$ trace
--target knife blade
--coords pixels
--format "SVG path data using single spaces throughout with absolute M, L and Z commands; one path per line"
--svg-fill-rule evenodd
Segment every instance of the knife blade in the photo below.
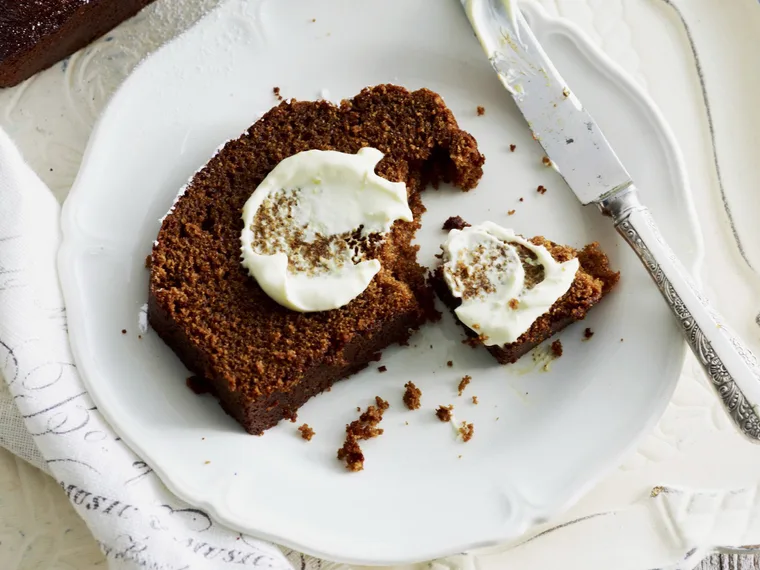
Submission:
M 663 238 L 648 208 L 641 203 L 635 185 L 596 123 L 566 84 L 545 53 L 513 0 L 461 0 L 471 24 L 499 79 L 512 96 L 538 141 L 576 196 L 584 205 L 594 203 L 611 218 L 617 231 L 633 249 L 658 287 L 692 350 L 709 378 L 728 415 L 737 429 L 755 443 L 760 443 L 760 361 L 728 326 L 699 289 Z
M 519 109 L 553 165 L 584 205 L 603 199 L 631 184 L 631 178 L 592 117 L 573 93 L 551 62 L 520 12 L 511 0 L 461 0 L 468 18 L 494 70 L 504 86 L 512 95 Z

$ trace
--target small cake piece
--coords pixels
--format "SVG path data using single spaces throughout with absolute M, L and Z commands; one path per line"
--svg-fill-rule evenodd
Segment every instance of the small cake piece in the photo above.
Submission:
M 453 405 L 446 406 L 440 405 L 437 409 L 435 413 L 438 418 L 441 422 L 447 422 L 451 420 L 452 416 Z
M 405 383 L 405 392 L 403 396 L 403 401 L 406 407 L 410 410 L 415 410 L 420 408 L 421 404 L 421 398 L 422 392 L 412 381 Z
M 444 223 L 442 227 L 443 231 L 449 231 L 453 229 L 458 229 L 460 230 L 471 225 L 458 216 L 452 216 L 447 219 Z
M 586 340 L 590 340 L 593 337 L 594 333 L 591 328 L 586 327 L 584 331 L 584 336 L 583 340 L 588 341 Z
M 439 318 L 425 269 L 416 262 L 418 246 L 412 243 L 423 210 L 422 193 L 425 187 L 448 181 L 463 190 L 472 190 L 482 176 L 483 159 L 472 136 L 458 128 L 456 120 L 439 95 L 425 89 L 410 92 L 399 86 L 382 85 L 366 89 L 337 106 L 327 101 L 301 102 L 290 100 L 278 104 L 237 139 L 229 142 L 194 176 L 163 221 L 152 256 L 148 310 L 150 325 L 193 373 L 206 379 L 223 408 L 251 434 L 260 434 L 337 381 L 362 370 L 390 344 L 405 342 L 423 323 Z M 380 241 L 374 243 L 373 260 L 381 266 L 360 294 L 341 307 L 300 313 L 275 301 L 241 263 L 241 233 L 247 229 L 242 218 L 243 210 L 272 171 L 288 159 L 313 151 L 334 151 L 348 155 L 383 155 L 373 172 L 388 183 L 405 183 L 410 222 L 398 217 Z M 283 217 L 273 201 L 266 212 Z M 310 263 L 322 258 L 313 250 Z
M 454 313 L 473 343 L 484 344 L 499 363 L 506 364 L 514 362 L 533 348 L 570 324 L 584 318 L 589 310 L 611 291 L 619 279 L 619 273 L 610 270 L 608 258 L 595 242 L 579 250 L 554 243 L 540 236 L 528 239 L 490 222 L 461 230 L 452 230 L 443 249 L 443 258 L 433 277 L 433 283 L 439 297 Z M 551 349 L 556 356 L 561 355 L 561 345 L 558 341 Z
M 337 453 L 337 458 L 345 462 L 347 470 L 355 472 L 363 469 L 365 458 L 358 442 L 362 440 L 367 440 L 382 435 L 383 429 L 376 426 L 381 422 L 384 412 L 389 406 L 388 402 L 376 395 L 376 405 L 370 405 L 360 417 L 346 426 L 346 438 L 344 443 Z
M 312 439 L 315 434 L 314 430 L 307 424 L 302 424 L 298 429 L 303 439 L 309 441 Z
M 472 423 L 468 423 L 463 421 L 458 429 L 458 433 L 461 437 L 464 442 L 468 442 L 472 438 L 474 434 L 474 427 Z
M 558 358 L 562 356 L 563 352 L 563 347 L 560 339 L 556 339 L 558 340 L 553 341 L 551 345 L 551 351 L 554 358 Z
M 0 0 L 0 88 L 13 86 L 70 55 L 132 16 L 154 0 Z
M 460 397 L 463 393 L 463 392 L 472 379 L 470 375 L 464 375 L 458 385 L 458 394 Z

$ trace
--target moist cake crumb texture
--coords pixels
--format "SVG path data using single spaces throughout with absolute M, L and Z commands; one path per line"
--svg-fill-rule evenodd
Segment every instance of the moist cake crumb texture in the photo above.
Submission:
M 440 405 L 435 412 L 436 415 L 441 422 L 447 422 L 451 420 L 452 416 L 453 405 L 446 406 Z
M 297 428 L 300 433 L 301 437 L 305 440 L 310 441 L 315 434 L 314 430 L 307 424 L 305 423 Z
M 558 340 L 553 341 L 551 345 L 551 352 L 554 358 L 558 358 L 562 356 L 563 352 L 563 347 L 560 339 L 556 339 Z
M 410 410 L 415 410 L 420 408 L 421 404 L 421 398 L 422 392 L 412 381 L 405 383 L 405 391 L 403 397 L 403 401 L 406 407 Z
M 426 280 L 427 271 L 416 262 L 417 246 L 412 243 L 423 210 L 422 189 L 448 182 L 465 191 L 473 189 L 481 177 L 484 160 L 473 137 L 461 129 L 439 95 L 425 89 L 410 92 L 399 86 L 382 85 L 366 89 L 337 106 L 327 101 L 301 102 L 288 99 L 271 110 L 237 139 L 229 142 L 193 179 L 163 223 L 152 256 L 148 313 L 151 326 L 193 373 L 205 379 L 225 410 L 253 434 L 259 434 L 292 414 L 309 398 L 329 388 L 334 382 L 360 371 L 389 344 L 407 342 L 411 333 L 425 322 L 441 318 L 435 309 L 434 296 Z M 241 209 L 263 178 L 284 158 L 310 149 L 333 150 L 352 154 L 369 145 L 386 154 L 375 170 L 381 177 L 406 184 L 414 222 L 396 221 L 376 253 L 382 267 L 365 291 L 346 306 L 331 311 L 300 313 L 288 310 L 269 298 L 240 264 Z
M 383 429 L 376 426 L 382 421 L 384 411 L 389 407 L 389 403 L 376 395 L 376 405 L 370 405 L 365 412 L 360 415 L 359 419 L 352 422 L 346 426 L 346 437 L 343 446 L 337 451 L 337 458 L 345 463 L 346 469 L 354 472 L 362 470 L 364 466 L 365 457 L 358 442 L 376 437 L 383 433 Z

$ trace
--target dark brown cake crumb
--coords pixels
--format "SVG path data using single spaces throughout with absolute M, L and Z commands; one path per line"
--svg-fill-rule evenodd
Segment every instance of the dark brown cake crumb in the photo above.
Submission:
M 561 357 L 563 353 L 563 349 L 562 345 L 561 340 L 557 339 L 558 340 L 553 341 L 551 345 L 551 349 L 552 355 L 556 358 L 557 358 Z
M 447 366 L 449 367 L 453 367 L 453 361 L 449 360 L 448 362 L 447 360 Z
M 387 367 L 384 365 L 379 367 L 378 368 L 378 372 L 383 373 L 387 371 Z
M 465 221 L 459 216 L 452 216 L 447 219 L 442 226 L 442 230 L 449 231 L 453 229 L 461 230 L 472 225 Z
M 584 331 L 584 336 L 583 340 L 588 340 L 592 338 L 594 334 L 594 333 L 591 329 L 587 327 Z
M 485 114 L 485 108 L 482 106 L 478 106 L 476 110 L 478 116 L 481 116 Z
M 152 257 L 150 254 L 146 256 L 144 263 L 145 268 L 148 268 L 148 270 L 151 266 Z
M 547 156 L 542 157 L 542 161 L 543 165 L 547 167 L 551 167 L 553 163 L 552 163 L 551 159 Z
M 468 442 L 472 438 L 474 434 L 474 427 L 472 423 L 468 423 L 463 421 L 461 425 L 458 429 L 459 434 L 464 442 Z
M 547 189 L 542 185 L 539 185 L 537 188 L 537 192 L 542 195 L 546 193 Z
M 468 375 L 464 375 L 466 376 L 463 376 L 458 386 L 458 394 L 460 397 L 467 386 L 471 381 L 472 377 Z
M 305 423 L 298 428 L 299 433 L 300 431 L 301 437 L 305 440 L 310 441 L 315 434 L 314 430 L 307 424 Z
M 410 381 L 405 384 L 405 392 L 403 396 L 403 401 L 406 406 L 409 410 L 415 410 L 420 408 L 421 404 L 421 396 L 422 392 L 414 383 Z
M 478 403 L 478 397 L 476 396 L 472 396 L 472 403 L 475 405 L 479 404 Z
M 346 438 L 344 443 L 337 453 L 337 458 L 345 462 L 347 470 L 355 472 L 363 470 L 365 458 L 358 442 L 376 437 L 383 433 L 383 429 L 376 427 L 382 419 L 384 411 L 389 407 L 389 403 L 376 395 L 375 399 L 377 406 L 370 405 L 365 412 L 360 415 L 359 419 L 352 422 L 346 426 Z
M 506 213 L 510 216 L 514 215 L 516 211 L 516 210 L 512 209 L 514 210 L 510 210 Z
M 188 388 L 198 395 L 204 394 L 210 392 L 209 387 L 207 382 L 202 378 L 198 376 L 193 375 L 186 379 L 186 384 Z
M 447 422 L 451 420 L 452 415 L 453 405 L 446 406 L 440 405 L 436 411 L 436 415 L 441 422 Z
M 278 100 L 279 101 L 283 101 L 283 98 L 280 91 L 280 87 L 275 86 L 273 89 L 273 93 Z
M 122 329 L 121 332 L 122 335 L 127 334 L 127 330 L 126 329 Z
M 510 152 L 515 152 L 516 148 L 517 148 L 515 144 L 510 144 L 509 147 Z
M 519 202 L 524 202 L 524 198 L 522 197 L 520 197 L 519 200 Z

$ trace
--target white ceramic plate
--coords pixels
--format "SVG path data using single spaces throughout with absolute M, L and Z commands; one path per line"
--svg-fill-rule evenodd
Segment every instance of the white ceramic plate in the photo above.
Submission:
M 489 67 L 456 0 L 363 0 L 288 1 L 232 0 L 140 66 L 114 97 L 95 130 L 79 176 L 64 209 L 60 266 L 72 342 L 80 371 L 101 412 L 176 494 L 231 527 L 332 560 L 379 564 L 429 559 L 511 538 L 569 504 L 620 457 L 664 409 L 678 377 L 684 350 L 677 328 L 639 263 L 596 209 L 580 207 L 557 174 L 541 164 L 542 152 Z M 473 221 L 489 219 L 530 235 L 540 234 L 577 246 L 597 239 L 623 274 L 620 287 L 583 322 L 561 333 L 565 354 L 546 372 L 528 356 L 513 366 L 499 367 L 486 352 L 462 345 L 463 333 L 448 314 L 413 337 L 411 346 L 386 350 L 382 362 L 389 371 L 380 375 L 374 366 L 309 402 L 298 414 L 317 431 L 311 443 L 300 439 L 293 423 L 285 422 L 260 437 L 250 437 L 208 397 L 197 397 L 184 386 L 188 372 L 154 333 L 138 335 L 138 314 L 147 297 L 148 274 L 143 264 L 165 213 L 179 188 L 225 139 L 233 138 L 276 102 L 271 89 L 279 85 L 284 96 L 312 100 L 328 89 L 331 98 L 350 97 L 366 85 L 386 82 L 429 88 L 441 93 L 463 127 L 475 136 L 488 160 L 480 187 L 467 195 L 446 188 L 428 193 L 420 240 L 422 262 L 430 265 L 444 235 L 439 226 L 452 213 Z M 671 244 L 689 266 L 699 258 L 682 165 L 670 133 L 646 97 L 571 27 L 531 9 L 526 15 L 570 85 L 596 117 L 638 183 Z M 381 438 L 365 443 L 366 471 L 349 474 L 335 458 L 345 426 L 377 394 L 391 401 Z M 475 424 L 475 437 L 466 444 L 455 439 L 453 430 L 433 417 L 436 405 L 452 403 L 457 417 Z M 401 403 L 404 382 L 412 379 L 423 391 L 423 409 L 410 413 Z M 474 377 L 462 398 L 455 391 L 463 373 Z M 591 342 L 580 341 L 587 325 L 596 332 Z M 549 188 L 545 196 L 536 193 L 538 183 Z

